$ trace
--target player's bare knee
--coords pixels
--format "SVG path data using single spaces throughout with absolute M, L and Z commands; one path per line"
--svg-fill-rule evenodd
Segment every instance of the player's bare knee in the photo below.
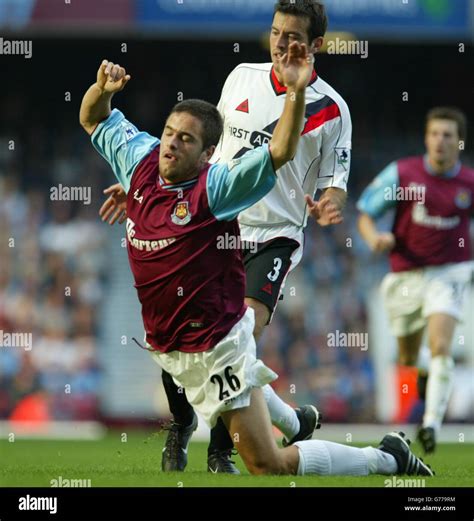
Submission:
M 283 465 L 281 461 L 274 459 L 265 460 L 261 458 L 257 458 L 246 464 L 247 467 L 250 473 L 254 475 L 277 475 L 286 473 Z
M 450 343 L 446 339 L 440 338 L 430 339 L 430 349 L 432 357 L 441 356 L 448 356 L 450 353 Z
M 273 475 L 284 474 L 286 473 L 285 462 L 280 453 L 280 449 L 262 454 L 257 452 L 247 455 L 241 455 L 247 468 L 252 475 Z
M 266 475 L 270 474 L 269 469 L 265 463 L 261 461 L 260 465 L 259 463 L 253 464 L 249 464 L 248 463 L 247 468 L 252 475 Z

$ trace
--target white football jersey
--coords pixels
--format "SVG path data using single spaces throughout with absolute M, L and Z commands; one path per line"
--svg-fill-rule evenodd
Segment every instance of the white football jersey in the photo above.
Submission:
M 303 229 L 308 221 L 304 193 L 314 196 L 317 189 L 336 187 L 346 190 L 350 165 L 352 124 L 347 105 L 340 95 L 314 72 L 306 91 L 306 108 L 304 126 L 295 158 L 277 171 L 277 184 L 266 196 L 239 216 L 242 238 L 249 241 L 264 242 L 280 236 L 295 238 L 301 245 L 303 241 Z M 271 63 L 257 64 L 244 64 L 237 65 L 228 77 L 224 86 L 218 108 L 224 120 L 224 131 L 211 162 L 229 162 L 241 156 L 247 151 L 270 141 L 272 134 L 283 111 L 287 89 L 278 82 Z

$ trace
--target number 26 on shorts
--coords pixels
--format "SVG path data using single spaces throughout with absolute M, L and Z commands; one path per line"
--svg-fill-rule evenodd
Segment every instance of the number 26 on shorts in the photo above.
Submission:
M 239 379 L 236 375 L 231 374 L 232 366 L 227 366 L 224 370 L 224 378 L 219 374 L 213 374 L 210 379 L 211 382 L 219 386 L 219 400 L 223 401 L 230 398 L 230 394 L 229 390 L 225 389 L 228 385 L 233 392 L 237 392 L 241 386 Z

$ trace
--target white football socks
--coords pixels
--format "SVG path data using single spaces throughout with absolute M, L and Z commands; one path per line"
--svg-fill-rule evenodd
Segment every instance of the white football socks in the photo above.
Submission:
M 272 424 L 278 428 L 289 441 L 300 431 L 300 422 L 294 409 L 280 398 L 278 396 L 274 391 L 271 386 L 267 384 L 262 389 L 270 414 Z
M 431 352 L 429 348 L 426 344 L 423 344 L 420 349 L 418 357 L 417 364 L 418 369 L 424 371 L 428 372 L 431 359 Z
M 437 356 L 432 358 L 429 367 L 426 395 L 426 400 L 425 413 L 423 419 L 423 427 L 432 427 L 438 433 L 447 408 L 453 385 L 454 365 L 453 359 L 449 356 Z
M 375 473 L 389 475 L 397 473 L 397 464 L 395 459 L 392 455 L 372 447 L 358 448 L 322 440 L 310 440 L 294 443 L 298 447 L 299 455 L 298 475 L 310 474 L 327 475 L 339 475 L 362 476 Z
M 392 475 L 396 474 L 398 469 L 398 465 L 393 455 L 385 452 L 379 449 L 374 448 L 369 446 L 362 449 L 367 457 L 369 470 L 369 474 L 373 474 Z

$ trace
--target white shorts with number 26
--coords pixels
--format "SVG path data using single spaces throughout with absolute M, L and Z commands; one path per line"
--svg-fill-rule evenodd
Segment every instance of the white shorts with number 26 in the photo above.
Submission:
M 253 387 L 262 387 L 275 379 L 279 376 L 256 357 L 256 345 L 253 334 L 255 320 L 253 309 L 249 307 L 242 318 L 220 342 L 213 348 L 205 352 L 191 353 L 176 351 L 165 353 L 153 352 L 152 357 L 162 368 L 172 376 L 177 385 L 184 388 L 189 402 L 212 429 L 221 412 L 246 407 L 250 404 L 250 393 Z

